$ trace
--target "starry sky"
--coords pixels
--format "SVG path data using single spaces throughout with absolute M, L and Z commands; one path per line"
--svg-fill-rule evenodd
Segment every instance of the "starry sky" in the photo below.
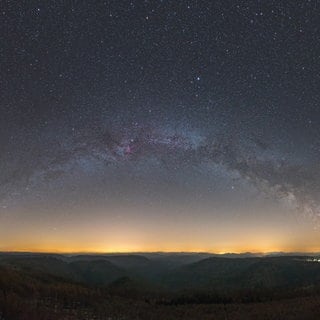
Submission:
M 171 0 L 49 1 L 1 1 L 0 14 L 0 93 L 0 250 L 26 250 L 64 252 L 187 251 L 231 252 L 254 251 L 320 251 L 320 36 L 319 29 L 320 1 L 294 1 L 264 0 L 242 1 Z

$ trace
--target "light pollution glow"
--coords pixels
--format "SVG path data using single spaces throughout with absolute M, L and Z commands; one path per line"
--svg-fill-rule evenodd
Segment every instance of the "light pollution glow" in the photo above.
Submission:
M 294 219 L 287 219 L 286 224 L 282 221 L 283 215 L 276 216 L 273 220 L 263 219 L 258 215 L 247 217 L 240 216 L 229 219 L 214 218 L 208 215 L 204 215 L 196 221 L 188 215 L 181 218 L 166 216 L 160 210 L 155 214 L 147 217 L 136 212 L 118 214 L 117 210 L 112 213 L 113 219 L 107 219 L 103 217 L 103 213 L 96 213 L 92 216 L 82 215 L 65 217 L 54 221 L 37 217 L 30 218 L 30 213 L 28 220 L 16 219 L 20 214 L 10 216 L 3 218 L 0 228 L 0 251 L 22 251 L 63 253 L 78 252 L 106 253 L 125 252 L 204 252 L 218 253 L 231 252 L 237 253 L 244 252 L 273 252 L 277 251 L 290 252 L 316 252 L 320 249 L 318 245 L 320 238 L 318 230 L 310 231 L 310 225 L 305 221 L 299 226 Z

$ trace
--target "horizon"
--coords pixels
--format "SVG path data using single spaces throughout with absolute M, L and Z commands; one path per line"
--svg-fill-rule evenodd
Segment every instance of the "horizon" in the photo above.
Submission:
M 79 255 L 83 254 L 92 255 L 137 255 L 142 254 L 140 255 L 147 254 L 197 254 L 220 255 L 243 255 L 247 254 L 252 255 L 260 255 L 281 254 L 287 255 L 290 254 L 295 254 L 299 255 L 302 254 L 306 254 L 315 255 L 320 254 L 320 250 L 316 251 L 267 251 L 263 252 L 255 251 L 240 251 L 236 252 L 232 251 L 223 252 L 207 251 L 55 251 L 17 250 L 0 250 L 0 254 L 3 253 L 15 253 L 20 254 L 18 253 L 31 254 L 50 254 L 73 255 Z

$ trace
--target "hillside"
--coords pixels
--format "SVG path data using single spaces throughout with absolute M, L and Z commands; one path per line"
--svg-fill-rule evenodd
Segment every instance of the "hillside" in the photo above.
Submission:
M 114 277 L 121 274 L 122 270 L 108 262 L 99 260 L 70 262 L 70 270 L 76 270 L 79 277 L 89 277 L 88 284 L 82 284 L 46 273 L 43 270 L 53 271 L 45 265 L 52 263 L 56 266 L 60 266 L 62 272 L 66 275 L 64 261 L 61 265 L 51 258 L 37 259 L 32 258 L 26 263 L 25 258 L 17 261 L 0 265 L 0 320 L 74 320 L 78 319 L 125 320 L 199 320 L 223 320 L 228 319 L 237 320 L 276 319 L 307 320 L 318 319 L 320 315 L 320 290 L 315 285 L 312 290 L 296 291 L 295 297 L 285 298 L 288 293 L 277 289 L 272 290 L 273 295 L 268 295 L 254 288 L 246 291 L 233 291 L 223 295 L 208 291 L 189 290 L 178 293 L 158 291 L 151 294 L 143 282 L 125 277 L 121 277 L 114 281 L 104 288 L 99 281 L 106 281 L 105 273 L 109 274 L 108 281 Z M 269 263 L 278 268 L 294 264 L 294 260 L 278 259 L 273 261 L 263 260 L 220 262 L 219 270 L 211 276 L 214 280 L 218 274 L 225 277 L 230 271 L 243 274 L 253 274 L 251 268 L 256 268 L 255 273 L 265 277 L 265 272 L 272 273 Z M 202 271 L 209 275 L 219 265 L 219 261 L 209 259 L 193 264 L 189 264 L 182 268 L 185 276 L 190 272 L 198 274 Z M 309 281 L 314 274 L 306 275 L 310 270 L 308 266 L 304 266 L 305 270 L 299 278 L 299 282 L 293 282 L 289 293 L 304 277 Z M 289 277 L 284 276 L 281 272 L 276 274 L 275 278 L 294 279 L 295 272 L 289 272 Z M 319 267 L 317 263 L 313 263 L 312 268 L 316 274 Z M 300 270 L 301 264 L 297 263 L 291 270 Z M 228 272 L 221 270 L 222 266 L 228 267 Z M 239 263 L 238 268 L 234 265 Z

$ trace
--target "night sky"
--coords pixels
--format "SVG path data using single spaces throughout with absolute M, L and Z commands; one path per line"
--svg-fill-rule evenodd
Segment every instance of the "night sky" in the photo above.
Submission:
M 154 0 L 118 1 L 0 1 L 0 93 L 0 250 L 71 251 L 119 252 L 126 251 L 208 251 L 212 252 L 271 251 L 320 251 L 320 1 L 246 1 Z

